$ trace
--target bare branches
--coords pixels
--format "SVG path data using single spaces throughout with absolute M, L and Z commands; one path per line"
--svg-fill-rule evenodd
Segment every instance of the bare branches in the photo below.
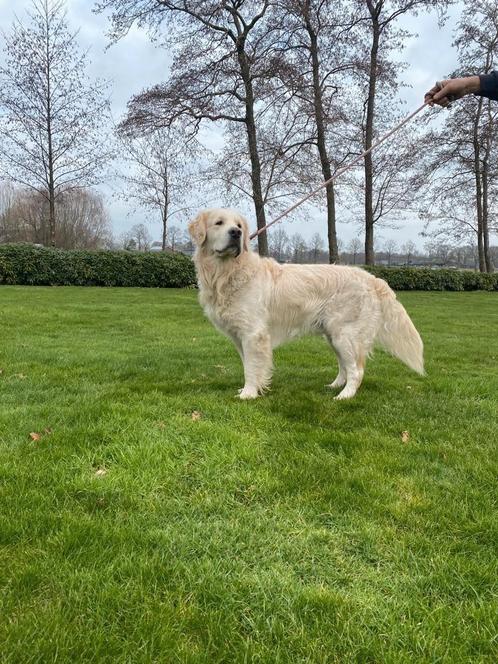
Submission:
M 115 36 L 119 37 L 135 22 L 156 31 L 163 22 L 168 22 L 169 42 L 175 51 L 174 76 L 166 83 L 160 84 L 135 96 L 129 104 L 127 116 L 121 124 L 121 131 L 132 136 L 161 127 L 171 127 L 176 121 L 189 125 L 192 131 L 198 131 L 205 121 L 244 126 L 247 151 L 250 157 L 252 194 L 258 227 L 263 227 L 266 222 L 256 119 L 257 112 L 256 105 L 269 94 L 271 74 L 272 31 L 266 19 L 271 4 L 269 0 L 253 0 L 246 2 L 184 1 L 158 0 L 154 3 L 148 0 L 107 0 L 99 4 L 100 10 L 115 9 L 112 18 Z M 267 238 L 263 235 L 259 237 L 260 254 L 267 254 Z
M 179 221 L 192 213 L 200 202 L 194 192 L 199 190 L 199 177 L 200 161 L 205 152 L 195 138 L 191 137 L 189 141 L 184 140 L 185 133 L 177 128 L 157 129 L 153 132 L 139 138 L 121 135 L 121 139 L 127 170 L 120 175 L 125 187 L 119 196 L 125 200 L 133 202 L 150 211 L 162 222 L 162 250 L 166 249 L 169 240 L 168 233 L 168 222 L 173 217 Z
M 6 65 L 0 69 L 0 168 L 8 178 L 42 193 L 48 200 L 51 231 L 51 243 L 55 244 L 55 200 L 70 187 L 84 187 L 98 182 L 110 152 L 101 135 L 101 130 L 106 121 L 108 106 L 105 83 L 101 81 L 89 82 L 85 72 L 85 54 L 79 53 L 76 41 L 76 33 L 71 33 L 67 25 L 63 0 L 53 1 L 35 0 L 27 23 L 16 20 L 6 40 Z
M 136 138 L 180 125 L 190 138 L 213 122 L 224 133 L 225 147 L 209 170 L 210 177 L 226 183 L 228 197 L 253 200 L 258 227 L 264 226 L 266 211 L 284 205 L 288 196 L 304 194 L 311 179 L 327 179 L 350 156 L 370 147 L 378 134 L 395 123 L 401 109 L 393 103 L 403 65 L 394 54 L 402 49 L 407 33 L 399 28 L 401 16 L 435 9 L 441 17 L 450 0 L 226 0 L 100 0 L 101 11 L 112 10 L 113 32 L 116 39 L 135 23 L 157 35 L 162 28 L 174 58 L 170 79 L 132 97 L 128 112 L 120 127 L 123 137 Z M 423 129 L 397 138 L 395 149 L 383 149 L 365 159 L 363 179 L 351 174 L 340 180 L 338 193 L 360 200 L 365 212 L 365 253 L 367 262 L 373 262 L 374 227 L 414 213 L 422 187 L 446 186 L 449 193 L 442 200 L 449 201 L 456 191 L 455 184 L 476 179 L 475 152 L 479 154 L 483 217 L 487 215 L 489 229 L 494 223 L 493 197 L 498 169 L 493 135 L 481 131 L 484 120 L 496 129 L 496 122 L 483 105 L 477 133 L 469 129 L 474 121 L 472 105 L 461 104 L 461 122 L 456 133 L 445 132 L 445 150 L 438 151 L 439 162 L 430 171 L 428 161 L 417 163 L 413 155 L 420 154 Z M 498 37 L 491 20 L 486 31 L 473 24 L 469 14 L 468 29 L 457 44 L 476 43 L 476 51 L 466 57 L 468 65 L 483 71 L 495 66 L 491 57 L 484 64 L 477 51 Z M 335 224 L 337 191 L 330 185 L 313 204 L 326 204 L 330 260 L 338 256 Z M 491 0 L 480 0 L 467 6 L 470 13 L 492 5 Z M 261 253 L 265 253 L 264 234 L 259 236 Z M 154 201 L 160 197 L 156 188 Z
M 61 193 L 56 202 L 58 224 L 56 230 L 58 247 L 67 248 L 96 249 L 108 246 L 112 237 L 109 219 L 105 210 L 103 198 L 90 190 L 80 188 Z M 45 194 L 29 188 L 22 188 L 5 185 L 0 190 L 0 242 L 30 242 L 46 244 L 50 241 L 50 230 L 48 220 L 48 211 L 49 201 Z
M 498 108 L 487 100 L 468 97 L 461 100 L 447 117 L 443 129 L 428 135 L 424 169 L 428 182 L 427 193 L 422 210 L 422 216 L 426 223 L 426 232 L 432 236 L 442 235 L 456 240 L 471 237 L 477 248 L 480 271 L 493 271 L 490 247 L 490 234 L 494 231 L 498 210 L 496 203 L 498 192 L 498 138 L 496 134 Z M 498 56 L 498 6 L 489 0 L 480 0 L 476 3 L 468 4 L 463 13 L 455 43 L 459 46 L 459 72 L 466 73 L 473 71 L 485 73 L 491 69 Z

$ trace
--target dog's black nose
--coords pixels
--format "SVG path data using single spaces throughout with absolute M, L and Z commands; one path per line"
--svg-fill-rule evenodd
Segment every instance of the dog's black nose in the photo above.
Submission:
M 229 231 L 229 233 L 230 237 L 234 239 L 238 239 L 241 237 L 242 233 L 241 229 L 237 228 L 231 228 Z

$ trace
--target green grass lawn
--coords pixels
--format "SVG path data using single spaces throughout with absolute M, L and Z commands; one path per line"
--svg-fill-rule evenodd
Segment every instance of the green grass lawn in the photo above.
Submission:
M 355 400 L 337 403 L 323 386 L 336 376 L 335 359 L 321 338 L 304 339 L 276 351 L 273 390 L 264 398 L 244 403 L 234 398 L 243 375 L 236 350 L 204 320 L 194 291 L 120 289 L 0 287 L 0 660 L 1 664 L 41 662 L 177 663 L 331 663 L 494 662 L 498 659 L 496 584 L 497 579 L 498 293 L 404 293 L 400 296 L 425 340 L 428 377 L 421 378 L 379 351 L 368 365 L 364 382 Z

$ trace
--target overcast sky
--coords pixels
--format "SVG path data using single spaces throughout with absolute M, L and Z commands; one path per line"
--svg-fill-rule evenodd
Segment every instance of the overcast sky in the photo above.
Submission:
M 90 0 L 67 0 L 68 15 L 71 28 L 80 28 L 79 41 L 82 48 L 89 48 L 90 73 L 109 80 L 111 84 L 112 114 L 118 120 L 123 114 L 129 97 L 140 90 L 167 78 L 170 60 L 166 51 L 153 45 L 145 32 L 134 29 L 118 43 L 108 48 L 109 42 L 106 32 L 109 26 L 107 17 L 92 13 L 94 2 Z M 436 80 L 444 77 L 456 67 L 456 53 L 452 45 L 452 32 L 458 19 L 460 10 L 458 5 L 450 10 L 449 20 L 443 29 L 439 29 L 436 14 L 428 14 L 406 19 L 402 25 L 416 35 L 407 41 L 403 58 L 409 65 L 403 77 L 410 87 L 402 90 L 401 97 L 406 103 L 407 114 L 419 106 L 423 99 L 423 93 L 433 85 Z M 160 239 L 160 223 L 140 213 L 129 215 L 129 207 L 111 195 L 115 185 L 102 186 L 111 215 L 114 232 L 119 235 L 135 223 L 147 220 L 154 239 Z M 31 0 L 0 0 L 0 26 L 4 32 L 8 32 L 15 14 L 22 19 Z M 423 243 L 419 236 L 421 224 L 415 220 L 405 224 L 398 230 L 378 230 L 376 245 L 380 246 L 379 238 L 395 237 L 400 244 L 411 238 L 421 247 Z M 299 232 L 309 238 L 315 231 L 326 237 L 325 215 L 317 213 L 316 218 L 308 222 L 292 223 L 287 229 L 289 233 Z M 344 243 L 358 233 L 358 227 L 351 223 L 339 225 L 338 232 Z M 0 37 L 3 52 L 3 37 Z

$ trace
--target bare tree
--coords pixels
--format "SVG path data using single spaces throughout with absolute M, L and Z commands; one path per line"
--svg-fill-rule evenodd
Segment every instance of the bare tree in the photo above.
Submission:
M 287 99 L 285 93 L 280 93 L 276 86 L 274 95 L 267 104 L 259 106 L 255 116 L 257 124 L 261 183 L 264 207 L 268 213 L 277 214 L 287 207 L 291 198 L 293 202 L 307 193 L 315 184 L 320 175 L 316 167 L 316 158 L 306 132 L 306 119 L 296 101 Z M 245 204 L 248 199 L 252 199 L 252 166 L 241 124 L 231 123 L 225 129 L 225 146 L 213 164 L 205 173 L 205 177 L 211 182 L 221 182 L 224 186 L 226 194 L 232 204 Z M 304 217 L 304 207 L 292 214 L 295 219 Z
M 270 230 L 268 239 L 269 243 L 269 252 L 272 257 L 279 261 L 284 260 L 289 248 L 289 238 L 284 228 L 280 225 L 276 225 Z
M 174 50 L 173 73 L 169 81 L 144 92 L 131 99 L 125 125 L 139 127 L 168 125 L 179 117 L 188 118 L 197 125 L 205 120 L 240 124 L 245 130 L 248 151 L 251 167 L 251 185 L 258 229 L 262 228 L 266 223 L 256 111 L 256 102 L 264 107 L 271 96 L 269 86 L 271 57 L 274 47 L 275 37 L 273 27 L 266 19 L 271 0 L 233 0 L 221 2 L 214 0 L 154 0 L 100 0 L 98 7 L 100 11 L 113 9 L 112 17 L 115 39 L 123 36 L 134 23 L 158 30 L 163 21 L 168 21 L 168 39 Z M 268 254 L 266 232 L 258 236 L 258 249 L 263 256 Z
M 108 104 L 105 94 L 106 85 L 101 82 L 90 82 L 85 72 L 87 55 L 79 52 L 76 41 L 77 33 L 71 33 L 67 24 L 63 0 L 33 0 L 28 24 L 24 24 L 17 18 L 5 41 L 6 64 L 0 68 L 0 107 L 3 112 L 0 118 L 0 168 L 8 178 L 39 193 L 47 200 L 50 229 L 50 241 L 53 246 L 56 242 L 56 200 L 63 190 L 95 184 L 109 155 L 100 130 L 105 121 Z
M 309 248 L 310 257 L 313 263 L 317 263 L 320 255 L 323 250 L 324 246 L 324 242 L 322 237 L 319 233 L 315 233 L 311 238 Z
M 472 130 L 475 213 L 473 217 L 476 222 L 477 240 L 480 268 L 482 272 L 494 272 L 494 267 L 490 250 L 490 233 L 498 233 L 498 206 L 496 202 L 498 195 L 498 142 L 496 134 L 498 127 L 498 114 L 491 101 L 480 98 L 474 115 Z M 491 71 L 493 56 L 498 54 L 498 6 L 494 5 L 494 35 L 492 41 L 494 53 L 488 52 L 487 71 Z
M 199 170 L 198 160 L 202 152 L 200 144 L 192 136 L 188 141 L 182 132 L 174 128 L 161 128 L 153 132 L 140 136 L 122 134 L 121 138 L 124 149 L 124 160 L 127 170 L 120 176 L 125 186 L 119 196 L 155 213 L 161 221 L 162 229 L 162 250 L 166 249 L 168 241 L 168 224 L 172 218 L 179 222 L 186 218 L 198 204 L 199 177 L 196 175 Z
M 351 47 L 351 29 L 358 17 L 351 4 L 343 1 L 323 0 L 319 3 L 308 0 L 277 0 L 276 5 L 280 28 L 284 36 L 279 47 L 281 57 L 276 60 L 278 74 L 294 100 L 299 104 L 300 115 L 308 119 L 304 127 L 302 141 L 313 145 L 316 149 L 321 171 L 320 175 L 324 181 L 329 181 L 348 153 L 348 141 L 344 141 L 344 124 L 347 106 L 345 78 L 348 72 L 355 67 L 354 53 Z M 336 199 L 334 183 L 330 183 L 325 190 L 329 252 L 329 262 L 336 262 L 338 257 L 336 222 Z
M 490 248 L 490 254 L 491 260 L 493 265 L 498 265 L 498 246 L 493 246 L 491 247 Z
M 449 265 L 454 257 L 455 253 L 455 248 L 452 244 L 439 239 L 428 242 L 426 245 L 425 249 L 430 261 L 438 265 L 445 266 Z
M 107 248 L 112 245 L 112 230 L 110 220 L 103 197 L 96 191 L 88 189 L 71 189 L 59 195 L 56 205 L 56 213 L 58 222 L 56 230 L 56 243 L 60 248 L 87 249 L 96 249 Z
M 385 241 L 384 246 L 384 250 L 387 255 L 388 266 L 391 266 L 392 256 L 397 252 L 398 248 L 398 244 L 396 240 L 390 238 Z
M 490 250 L 490 234 L 498 231 L 498 148 L 498 109 L 496 103 L 480 98 L 467 97 L 458 101 L 446 119 L 442 129 L 430 132 L 424 142 L 425 167 L 420 174 L 425 183 L 425 203 L 422 209 L 422 216 L 427 221 L 426 232 L 436 238 L 445 237 L 457 242 L 467 241 L 471 237 L 477 246 L 480 272 L 493 272 L 493 263 Z M 495 68 L 498 56 L 498 7 L 493 0 L 478 0 L 467 3 L 457 30 L 456 44 L 459 50 L 459 69 L 455 74 L 486 73 Z
M 358 256 L 361 249 L 361 240 L 357 237 L 353 237 L 348 244 L 347 251 L 352 255 L 353 263 L 356 266 Z
M 290 237 L 289 246 L 291 253 L 292 261 L 295 263 L 300 263 L 304 262 L 305 256 L 307 252 L 308 248 L 304 239 L 302 235 L 297 232 Z
M 107 247 L 111 243 L 112 233 L 109 218 L 101 195 L 89 189 L 72 189 L 58 194 L 55 210 L 58 221 L 56 229 L 56 246 L 68 249 L 95 249 Z M 9 206 L 0 211 L 0 239 L 6 242 L 32 242 L 46 245 L 50 243 L 51 236 L 48 212 L 48 202 L 43 195 L 31 189 L 11 189 Z
M 407 266 L 410 266 L 413 258 L 416 252 L 416 244 L 412 240 L 408 240 L 402 247 L 402 251 L 405 257 L 405 262 Z
M 148 251 L 150 247 L 151 241 L 150 233 L 145 224 L 141 223 L 132 226 L 130 230 L 124 233 L 122 237 L 122 244 L 124 249 L 132 251 L 134 250 L 139 251 Z
M 177 246 L 187 241 L 188 235 L 184 230 L 178 227 L 173 225 L 174 226 L 170 226 L 168 234 L 169 247 L 170 247 L 172 251 L 176 251 Z
M 399 68 L 390 56 L 393 50 L 398 50 L 407 33 L 396 29 L 396 21 L 405 14 L 415 14 L 421 10 L 437 9 L 442 12 L 453 0 L 354 0 L 363 11 L 362 17 L 358 24 L 360 37 L 360 61 L 367 61 L 368 65 L 363 71 L 362 79 L 365 90 L 365 109 L 363 129 L 363 146 L 366 151 L 372 146 L 379 124 L 376 111 L 380 87 L 389 90 L 391 99 L 398 85 L 397 76 Z M 373 156 L 370 152 L 364 159 L 365 255 L 366 264 L 374 264 L 374 226 L 375 222 L 374 183 L 375 174 Z
M 336 261 L 340 264 L 344 246 L 344 241 L 342 240 L 343 239 L 339 237 L 337 238 L 338 252 L 338 261 Z
M 12 238 L 15 231 L 15 221 L 12 217 L 12 211 L 15 199 L 15 192 L 14 188 L 10 182 L 0 182 L 0 242 L 4 243 L 14 241 Z

